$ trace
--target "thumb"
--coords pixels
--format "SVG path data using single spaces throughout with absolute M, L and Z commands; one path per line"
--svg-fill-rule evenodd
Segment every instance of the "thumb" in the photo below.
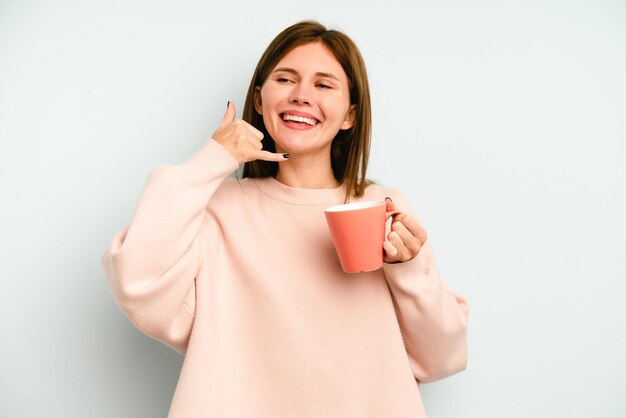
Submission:
M 218 128 L 219 129 L 223 127 L 234 120 L 236 115 L 236 111 L 234 103 L 230 101 L 228 101 L 227 108 L 225 115 Z
M 388 212 L 391 211 L 398 210 L 398 209 L 390 197 L 386 197 L 385 199 L 386 203 L 386 209 Z

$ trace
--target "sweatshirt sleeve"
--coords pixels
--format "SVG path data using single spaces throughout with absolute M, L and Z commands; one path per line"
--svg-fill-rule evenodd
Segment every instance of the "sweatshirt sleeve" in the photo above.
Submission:
M 443 378 L 466 369 L 467 360 L 467 326 L 469 305 L 466 299 L 449 288 L 437 270 L 431 241 L 428 237 L 417 255 L 407 262 L 390 264 L 384 263 L 383 270 L 390 289 L 409 360 L 415 378 L 420 382 L 429 382 Z M 408 201 L 401 193 L 395 191 L 391 196 L 398 209 L 416 218 Z
M 195 305 L 195 279 L 203 261 L 200 242 L 198 237 L 209 200 L 226 176 L 238 168 L 238 162 L 228 151 L 217 142 L 210 138 L 201 148 L 186 161 L 180 164 L 169 164 L 157 166 L 149 174 L 131 223 L 117 232 L 101 259 L 106 276 L 117 304 L 135 326 L 146 334 L 168 345 L 180 353 L 185 353 L 194 317 Z

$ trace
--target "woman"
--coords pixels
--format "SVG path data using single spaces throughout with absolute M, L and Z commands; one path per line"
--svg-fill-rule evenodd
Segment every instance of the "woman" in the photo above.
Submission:
M 465 299 L 448 289 L 436 269 L 430 240 L 401 192 L 369 183 L 365 178 L 369 148 L 370 108 L 366 70 L 358 49 L 346 35 L 306 20 L 284 30 L 269 46 L 259 62 L 251 82 L 241 120 L 236 119 L 235 105 L 229 102 L 223 122 L 200 150 L 180 165 L 161 165 L 150 172 L 131 224 L 118 232 L 102 259 L 113 293 L 122 310 L 139 329 L 186 356 L 168 416 L 174 417 L 425 417 L 418 385 L 464 370 L 466 363 L 466 328 L 468 307 Z M 389 211 L 398 208 L 404 213 L 395 216 L 383 248 L 384 268 L 361 274 L 343 274 L 324 217 L 324 208 L 349 201 L 386 199 Z M 244 179 L 226 178 L 244 163 Z

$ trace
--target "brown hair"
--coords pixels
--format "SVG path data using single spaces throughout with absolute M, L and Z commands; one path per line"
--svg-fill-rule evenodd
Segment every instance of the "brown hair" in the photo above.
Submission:
M 345 34 L 336 30 L 329 30 L 318 22 L 307 20 L 295 24 L 285 29 L 272 41 L 263 54 L 258 63 L 249 86 L 243 111 L 243 119 L 264 133 L 263 149 L 276 153 L 274 141 L 266 130 L 262 116 L 254 108 L 254 94 L 256 86 L 262 86 L 280 60 L 295 47 L 312 42 L 320 42 L 333 54 L 347 75 L 350 99 L 350 104 L 355 106 L 355 123 L 350 129 L 340 130 L 332 141 L 331 150 L 331 164 L 335 178 L 341 184 L 346 183 L 346 203 L 352 195 L 358 197 L 363 195 L 365 189 L 371 182 L 365 178 L 369 156 L 371 131 L 371 107 L 367 73 L 363 59 L 355 43 Z M 278 171 L 278 162 L 258 160 L 244 163 L 243 177 L 264 177 L 275 176 Z

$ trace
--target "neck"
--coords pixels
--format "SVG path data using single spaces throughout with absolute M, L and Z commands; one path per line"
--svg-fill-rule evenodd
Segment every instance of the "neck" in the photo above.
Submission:
M 313 156 L 297 155 L 292 154 L 289 160 L 279 163 L 279 169 L 275 179 L 288 186 L 292 187 L 312 189 L 333 189 L 341 186 L 336 180 L 333 173 L 330 161 L 330 155 L 318 156 Z

